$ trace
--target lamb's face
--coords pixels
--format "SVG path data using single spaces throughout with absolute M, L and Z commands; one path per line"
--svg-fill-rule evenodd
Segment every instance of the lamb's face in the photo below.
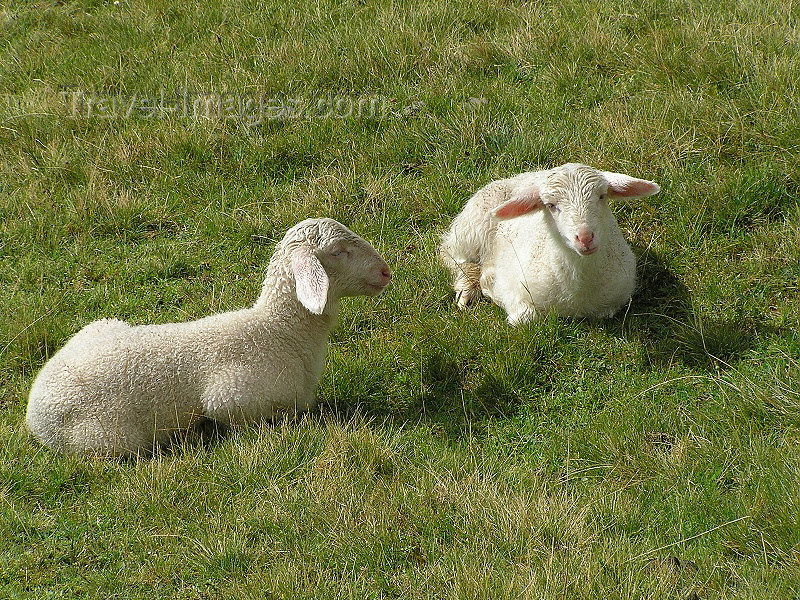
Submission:
M 598 171 L 590 167 L 570 164 L 554 169 L 547 179 L 540 192 L 542 203 L 547 214 L 545 218 L 550 219 L 566 245 L 580 255 L 590 256 L 599 250 L 603 241 L 603 225 L 614 220 L 607 202 L 608 183 Z
M 386 287 L 391 279 L 391 272 L 387 264 L 371 244 L 337 221 L 328 218 L 306 219 L 288 231 L 284 243 L 296 258 L 303 255 L 313 256 L 324 270 L 327 281 L 327 288 L 333 297 L 364 295 L 376 295 Z M 298 261 L 298 267 L 304 261 Z
M 338 296 L 376 295 L 386 287 L 391 279 L 391 271 L 386 262 L 370 244 L 349 230 L 339 230 L 328 239 L 323 239 L 315 253 L 329 277 L 330 290 Z
M 322 315 L 329 303 L 343 296 L 376 295 L 387 286 L 391 278 L 391 272 L 385 261 L 369 243 L 333 219 L 306 219 L 289 229 L 276 249 L 270 264 L 262 298 L 271 293 L 267 288 L 275 285 L 275 281 L 293 280 L 296 298 L 310 313 Z M 284 301 L 287 288 L 279 286 L 281 291 L 276 301 Z
M 602 248 L 606 234 L 613 235 L 616 228 L 616 221 L 608 205 L 608 198 L 630 198 L 650 196 L 660 191 L 658 184 L 619 173 L 598 170 L 582 164 L 569 163 L 551 170 L 526 174 L 526 179 L 517 185 L 509 199 L 492 209 L 491 214 L 499 220 L 512 219 L 535 211 L 544 210 L 546 220 L 555 230 L 566 246 L 583 256 L 592 255 Z

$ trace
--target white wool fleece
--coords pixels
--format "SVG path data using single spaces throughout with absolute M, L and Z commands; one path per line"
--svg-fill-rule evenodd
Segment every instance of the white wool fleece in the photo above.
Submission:
M 553 169 L 526 173 L 490 183 L 475 193 L 444 235 L 439 250 L 440 259 L 453 275 L 457 304 L 463 308 L 483 293 L 507 312 L 509 324 L 518 324 L 552 311 L 564 316 L 597 317 L 611 316 L 630 299 L 635 286 L 635 259 L 608 205 L 608 199 L 649 196 L 661 190 L 655 183 L 621 174 L 597 170 L 585 165 L 570 163 Z
M 134 326 L 111 318 L 93 322 L 80 331 L 44 365 L 31 388 L 26 419 L 30 431 L 47 446 L 59 452 L 107 455 L 137 455 L 169 441 L 175 432 L 187 430 L 204 417 L 236 425 L 313 408 L 316 404 L 314 392 L 323 370 L 329 334 L 336 321 L 340 296 L 377 295 L 390 281 L 390 268 L 370 244 L 333 219 L 308 219 L 291 228 L 277 247 L 269 265 L 261 295 L 252 308 L 209 316 L 192 322 Z

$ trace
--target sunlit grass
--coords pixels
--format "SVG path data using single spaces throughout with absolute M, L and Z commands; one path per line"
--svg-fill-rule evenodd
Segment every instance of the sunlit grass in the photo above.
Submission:
M 12 2 L 0 14 L 0 440 L 0 596 L 29 598 L 88 597 L 154 598 L 791 598 L 800 586 L 798 354 L 800 67 L 793 5 L 770 2 L 670 1 L 414 3 L 159 3 L 122 1 Z M 394 284 L 380 297 L 345 300 L 319 391 L 321 409 L 298 420 L 233 432 L 206 445 L 186 442 L 148 461 L 122 463 L 57 457 L 32 440 L 22 424 L 28 389 L 39 367 L 73 334 L 92 319 L 110 315 L 137 323 L 185 320 L 246 305 L 256 298 L 273 245 L 288 227 L 308 216 L 335 217 L 374 243 L 395 271 Z M 497 307 L 484 302 L 465 314 L 452 308 L 446 273 L 435 262 L 438 237 L 472 192 L 492 178 L 575 160 L 659 182 L 661 195 L 612 207 L 639 260 L 639 286 L 628 311 L 603 323 L 554 318 L 511 330 Z M 184 96 L 304 103 L 306 113 L 254 123 L 233 113 L 89 113 L 85 102 L 179 101 Z M 380 118 L 319 114 L 316 102 L 379 100 Z

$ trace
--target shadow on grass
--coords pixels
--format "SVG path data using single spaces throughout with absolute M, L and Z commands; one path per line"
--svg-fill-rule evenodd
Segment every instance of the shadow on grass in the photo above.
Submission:
M 665 367 L 677 363 L 700 370 L 725 368 L 741 358 L 756 345 L 761 337 L 774 332 L 764 321 L 741 313 L 722 314 L 710 316 L 701 314 L 696 310 L 689 290 L 670 269 L 666 261 L 654 252 L 635 248 L 638 259 L 638 284 L 628 311 L 623 319 L 618 318 L 608 321 L 605 326 L 611 330 L 618 329 L 623 336 L 637 340 L 641 344 L 644 364 L 656 367 Z
M 508 417 L 516 413 L 525 395 L 520 389 L 540 383 L 540 376 L 521 364 L 519 368 L 501 375 L 492 372 L 475 361 L 459 361 L 446 351 L 438 348 L 424 361 L 422 387 L 424 392 L 419 395 L 411 406 L 409 416 L 423 419 L 450 437 L 461 437 L 466 433 L 480 427 L 494 419 Z
M 548 370 L 540 366 L 539 357 L 531 356 L 521 361 L 509 357 L 491 364 L 486 362 L 491 353 L 478 343 L 476 347 L 468 347 L 469 333 L 464 332 L 447 343 L 434 336 L 428 341 L 426 355 L 419 358 L 419 372 L 408 379 L 403 371 L 389 368 L 367 369 L 360 365 L 341 365 L 349 372 L 342 377 L 349 382 L 346 393 L 338 392 L 346 400 L 341 404 L 322 400 L 322 412 L 338 420 L 348 421 L 359 414 L 369 418 L 402 426 L 408 423 L 422 423 L 431 427 L 448 439 L 460 439 L 469 434 L 477 434 L 494 420 L 509 417 L 517 413 L 520 405 L 533 395 L 546 392 L 553 385 L 547 381 Z

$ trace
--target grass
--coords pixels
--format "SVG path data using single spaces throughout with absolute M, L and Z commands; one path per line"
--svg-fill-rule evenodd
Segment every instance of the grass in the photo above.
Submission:
M 800 327 L 800 169 L 800 16 L 792 3 L 706 0 L 475 2 L 200 3 L 69 1 L 11 2 L 0 11 L 0 538 L 0 596 L 30 598 L 797 598 L 800 587 Z M 24 431 L 25 396 L 38 369 L 81 326 L 104 315 L 139 323 L 186 320 L 252 303 L 275 241 L 302 217 L 337 218 L 377 245 L 396 273 L 395 283 L 379 298 L 346 300 L 319 391 L 322 409 L 297 421 L 238 431 L 209 446 L 183 446 L 148 461 L 120 463 L 54 456 Z M 553 318 L 511 330 L 499 309 L 487 303 L 457 314 L 434 252 L 438 236 L 473 191 L 493 178 L 572 160 L 655 180 L 664 188 L 659 196 L 614 207 L 639 260 L 640 284 L 628 312 L 602 323 Z M 147 113 L 148 97 L 177 105 L 184 94 L 244 102 L 244 113 Z M 380 118 L 324 116 L 337 101 L 379 100 Z M 253 118 L 257 98 L 304 108 L 291 118 Z M 143 102 L 130 116 L 101 116 L 111 102 Z

